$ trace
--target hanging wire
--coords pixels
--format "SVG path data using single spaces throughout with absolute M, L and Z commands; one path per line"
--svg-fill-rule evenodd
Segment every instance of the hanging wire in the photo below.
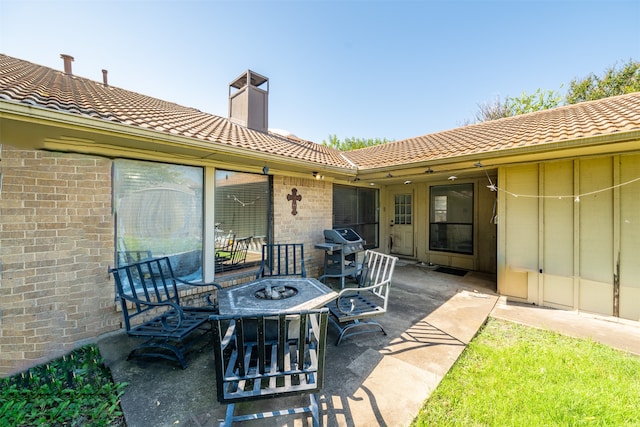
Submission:
M 490 185 L 486 186 L 492 191 L 497 191 L 498 189 L 498 188 L 492 181 L 489 175 L 488 174 L 487 170 L 485 168 L 485 173 L 486 175 Z
M 574 199 L 575 202 L 580 202 L 580 198 L 583 197 L 608 191 L 613 189 L 618 188 L 640 181 L 640 177 L 621 183 L 609 187 L 596 190 L 575 195 L 539 195 L 517 194 L 501 188 L 493 183 L 486 170 L 485 171 L 490 185 L 486 186 L 492 191 L 501 191 L 515 198 L 526 198 L 549 199 L 558 199 L 569 198 Z

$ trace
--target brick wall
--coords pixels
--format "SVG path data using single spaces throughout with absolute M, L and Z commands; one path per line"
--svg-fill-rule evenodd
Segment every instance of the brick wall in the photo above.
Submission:
M 1 145 L 0 232 L 0 375 L 11 374 L 67 352 L 83 341 L 120 327 L 120 315 L 114 309 L 114 286 L 107 273 L 108 267 L 113 261 L 113 225 L 111 211 L 111 160 L 96 157 L 16 149 L 6 145 Z
M 274 243 L 304 243 L 305 249 L 305 263 L 309 277 L 318 277 L 321 273 L 324 257 L 324 251 L 313 248 L 315 243 L 324 242 L 323 230 L 332 228 L 332 184 L 323 180 L 297 178 L 277 176 L 274 179 Z M 287 195 L 292 194 L 292 188 L 297 188 L 297 194 L 303 198 L 297 202 L 297 214 L 292 216 L 292 202 L 287 199 Z
M 108 268 L 113 262 L 114 228 L 111 204 L 111 160 L 94 156 L 19 149 L 0 144 L 0 376 L 9 375 L 66 353 L 84 343 L 94 341 L 98 335 L 121 328 L 121 315 L 116 309 L 113 280 L 108 274 Z M 321 274 L 324 252 L 313 247 L 315 243 L 324 241 L 323 230 L 332 226 L 332 184 L 321 180 L 276 176 L 274 180 L 274 233 L 276 243 L 305 243 L 305 262 L 310 278 Z M 297 204 L 297 215 L 292 215 L 292 202 L 286 199 L 294 187 L 302 198 Z M 201 298 L 188 292 L 183 295 L 185 303 Z M 239 278 L 225 285 L 251 280 L 252 276 Z

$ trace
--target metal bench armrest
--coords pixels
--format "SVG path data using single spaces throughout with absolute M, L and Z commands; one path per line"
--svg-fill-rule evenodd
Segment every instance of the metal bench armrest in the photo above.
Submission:
M 219 290 L 221 290 L 222 286 L 218 284 L 213 282 L 205 283 L 192 282 L 181 279 L 175 276 L 175 280 L 181 284 L 192 286 L 201 287 L 211 287 L 211 286 L 215 287 Z
M 160 307 L 167 306 L 171 307 L 176 310 L 183 310 L 177 303 L 170 301 L 164 301 L 158 302 L 139 299 L 132 296 L 128 294 L 121 294 L 120 297 L 121 298 L 136 305 L 142 305 L 152 307 Z
M 181 279 L 177 277 L 174 277 L 175 281 L 180 284 L 185 285 L 199 287 L 211 287 L 211 286 L 215 287 L 217 291 L 221 291 L 223 288 L 222 286 L 216 283 L 212 282 L 206 283 L 202 283 L 192 282 Z M 212 293 L 207 293 L 204 298 L 207 304 L 216 310 L 218 306 L 217 300 L 217 296 L 212 298 Z
M 390 285 L 390 281 L 386 281 L 381 283 L 374 285 L 366 287 L 356 288 L 348 288 L 344 289 L 339 293 L 338 297 L 335 302 L 337 309 L 342 313 L 346 315 L 352 314 L 356 307 L 356 306 L 351 300 L 349 304 L 342 303 L 345 299 L 349 299 L 359 295 L 361 296 L 367 293 L 371 293 L 372 295 L 382 299 L 386 299 L 386 296 L 384 297 L 374 292 L 374 290 Z M 347 310 L 342 307 L 349 306 L 349 309 Z
M 168 332 L 173 332 L 181 328 L 185 316 L 182 307 L 175 303 L 170 301 L 156 302 L 141 300 L 127 295 L 123 295 L 122 298 L 137 305 L 142 305 L 150 307 L 169 307 L 173 308 L 160 315 L 163 331 Z M 174 317 L 178 319 L 175 325 L 169 325 L 167 320 Z

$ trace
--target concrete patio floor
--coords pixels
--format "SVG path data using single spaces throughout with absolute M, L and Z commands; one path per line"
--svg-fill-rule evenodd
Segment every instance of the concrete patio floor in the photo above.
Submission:
M 414 264 L 401 261 L 395 271 L 388 313 L 380 319 L 388 334 L 365 334 L 345 339 L 340 346 L 334 346 L 338 334 L 329 326 L 324 388 L 319 397 L 322 426 L 408 426 L 430 395 L 490 314 L 539 327 L 550 327 L 555 323 L 562 323 L 572 330 L 560 331 L 574 336 L 619 337 L 618 341 L 607 344 L 640 354 L 640 327 L 636 321 L 617 324 L 593 317 L 581 316 L 577 313 L 535 308 L 520 304 L 510 304 L 495 294 L 495 277 L 471 272 L 463 277 L 437 272 Z M 217 403 L 213 362 L 210 344 L 187 355 L 188 369 L 182 370 L 178 365 L 166 361 L 137 359 L 126 361 L 126 356 L 136 342 L 121 332 L 101 338 L 98 343 L 106 364 L 111 368 L 115 381 L 129 383 L 121 402 L 128 427 L 195 426 L 216 426 L 224 417 L 226 406 Z M 303 414 L 235 424 L 258 426 L 311 426 L 311 417 Z M 237 405 L 236 412 L 248 412 L 281 409 L 300 404 L 299 397 L 250 404 L 250 408 Z

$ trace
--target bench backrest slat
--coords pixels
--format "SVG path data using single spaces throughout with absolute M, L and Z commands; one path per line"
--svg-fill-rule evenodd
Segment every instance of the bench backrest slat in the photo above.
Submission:
M 320 390 L 323 386 L 327 320 L 328 309 L 314 310 L 276 314 L 264 314 L 233 316 L 216 315 L 209 317 L 212 323 L 216 371 L 217 393 L 218 401 L 222 403 L 233 403 L 237 401 L 252 400 L 289 394 L 314 393 Z
M 161 258 L 150 259 L 110 269 L 115 279 L 117 292 L 122 308 L 126 331 L 131 329 L 131 320 L 155 308 L 143 303 L 148 302 L 172 302 L 180 306 L 179 294 L 177 288 L 177 283 L 168 257 L 159 257 Z
M 382 304 L 382 311 L 386 313 L 391 281 L 397 259 L 396 257 L 380 253 L 375 251 L 366 250 L 362 268 L 360 275 L 358 287 L 365 287 L 378 286 L 369 292 L 380 298 Z
M 306 270 L 304 258 L 304 245 L 299 243 L 294 244 L 262 244 L 262 259 L 260 268 L 256 277 L 279 276 L 293 276 L 306 277 Z
M 253 237 L 245 237 L 234 241 L 233 247 L 231 251 L 229 263 L 232 267 L 243 263 L 246 261 L 247 254 L 249 247 L 249 243 Z

